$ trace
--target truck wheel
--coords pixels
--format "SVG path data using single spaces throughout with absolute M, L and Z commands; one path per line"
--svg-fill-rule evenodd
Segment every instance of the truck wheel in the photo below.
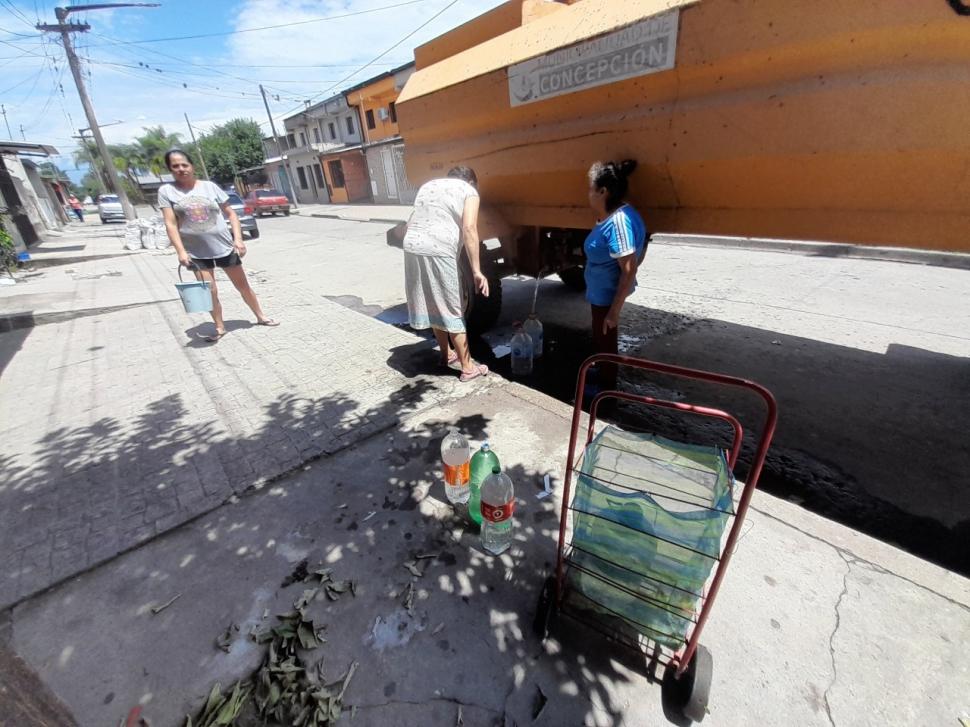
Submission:
M 574 267 L 565 269 L 558 272 L 558 276 L 563 283 L 569 288 L 577 292 L 582 292 L 586 290 L 585 271 L 585 266 L 576 266 Z
M 250 235 L 250 239 L 258 239 L 260 235 L 258 228 L 253 228 L 255 229 L 250 230 L 249 235 Z
M 489 296 L 486 298 L 474 290 L 474 283 L 467 259 L 463 254 L 460 260 L 460 268 L 462 279 L 462 302 L 465 322 L 469 332 L 478 333 L 485 332 L 494 326 L 501 312 L 502 300 L 501 278 L 496 271 L 493 263 L 485 256 L 486 250 L 483 245 L 481 252 L 481 264 L 489 284 Z

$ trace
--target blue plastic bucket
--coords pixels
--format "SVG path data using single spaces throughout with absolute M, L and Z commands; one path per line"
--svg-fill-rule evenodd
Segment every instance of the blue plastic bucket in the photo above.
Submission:
M 186 313 L 207 312 L 211 312 L 213 307 L 211 292 L 209 283 L 203 281 L 181 282 L 181 264 L 178 269 L 180 282 L 175 284 Z

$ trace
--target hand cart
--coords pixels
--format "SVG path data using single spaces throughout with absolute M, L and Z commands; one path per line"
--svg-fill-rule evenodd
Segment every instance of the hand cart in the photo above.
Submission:
M 664 698 L 691 720 L 700 721 L 706 713 L 713 665 L 710 653 L 699 641 L 735 547 L 774 432 L 778 410 L 773 395 L 761 385 L 739 378 L 618 355 L 597 354 L 584 361 L 579 373 L 567 457 L 555 576 L 547 579 L 541 592 L 534 627 L 543 640 L 561 615 L 577 620 L 620 643 L 641 651 L 652 644 L 653 658 L 667 657 L 663 684 Z M 576 452 L 587 373 L 597 363 L 612 364 L 747 390 L 759 395 L 768 409 L 743 489 L 736 486 L 733 473 L 741 448 L 744 429 L 738 419 L 722 410 L 612 390 L 600 392 L 590 401 L 585 446 L 577 459 Z M 597 431 L 597 411 L 605 399 L 615 399 L 728 423 L 733 433 L 730 449 L 677 442 L 654 434 L 627 431 L 609 424 Z M 567 544 L 567 527 L 571 521 L 571 539 Z

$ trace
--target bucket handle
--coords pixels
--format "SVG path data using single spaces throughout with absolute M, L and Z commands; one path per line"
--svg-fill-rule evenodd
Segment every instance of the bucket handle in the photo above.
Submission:
M 192 270 L 197 271 L 201 271 L 201 268 L 195 262 L 191 262 L 190 266 L 184 266 L 180 263 L 178 264 L 177 269 L 178 274 L 180 283 L 183 282 L 181 269 L 184 267 L 187 267 Z M 207 280 L 206 282 L 203 278 L 200 282 L 207 284 Z

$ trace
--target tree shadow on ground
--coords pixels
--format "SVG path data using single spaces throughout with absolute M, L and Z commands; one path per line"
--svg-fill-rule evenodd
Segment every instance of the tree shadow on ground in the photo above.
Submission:
M 336 577 L 357 580 L 356 594 L 329 601 L 321 593 L 308 610 L 318 624 L 327 624 L 325 647 L 305 653 L 308 665 L 335 679 L 355 660 L 361 665 L 344 701 L 359 725 L 455 724 L 460 707 L 465 725 L 538 724 L 619 725 L 643 691 L 646 660 L 583 628 L 566 626 L 543 646 L 530 632 L 540 587 L 554 565 L 560 512 L 554 502 L 535 498 L 547 473 L 560 489 L 568 423 L 546 410 L 516 412 L 510 394 L 485 388 L 427 409 L 430 383 L 420 376 L 397 389 L 386 401 L 367 407 L 348 394 L 309 399 L 283 396 L 268 407 L 268 425 L 252 436 L 237 438 L 210 425 L 182 425 L 185 409 L 177 395 L 158 401 L 141 416 L 138 431 L 122 433 L 118 423 L 105 419 L 90 427 L 51 432 L 48 455 L 33 473 L 19 472 L 14 488 L 0 493 L 7 505 L 15 493 L 40 495 L 48 478 L 71 478 L 79 528 L 96 531 L 90 507 L 113 497 L 141 498 L 145 509 L 133 516 L 147 539 L 162 525 L 143 522 L 170 506 L 172 517 L 185 517 L 185 507 L 198 507 L 198 519 L 16 608 L 17 644 L 83 723 L 110 723 L 134 703 L 147 703 L 154 725 L 178 725 L 182 713 L 197 710 L 213 682 L 249 677 L 264 655 L 249 635 L 286 611 L 309 584 L 282 582 L 301 560 L 333 566 Z M 513 548 L 497 558 L 484 552 L 462 509 L 445 503 L 438 468 L 440 439 L 447 426 L 458 426 L 472 441 L 492 440 L 517 488 L 517 526 Z M 252 486 L 221 508 L 227 492 L 239 492 L 251 452 L 270 453 L 280 474 L 295 455 L 300 463 L 291 477 L 268 478 L 251 471 Z M 103 492 L 101 472 L 141 482 L 136 493 Z M 214 640 L 231 624 L 238 624 L 228 654 L 214 647 Z M 134 545 L 121 523 L 109 543 L 116 551 Z M 158 455 L 168 464 L 148 472 L 142 463 Z M 540 689 L 547 706 L 533 720 Z M 151 612 L 177 594 L 180 598 L 155 616 Z M 111 640 L 94 637 L 110 630 Z M 405 567 L 416 563 L 420 576 Z
M 0 377 L 16 355 L 23 348 L 24 342 L 31 332 L 33 325 L 33 315 L 30 311 L 16 316 L 6 316 L 0 317 Z M 19 325 L 26 320 L 26 325 Z
M 970 500 L 962 485 L 970 460 L 961 429 L 952 425 L 970 405 L 970 359 L 896 344 L 879 353 L 712 319 L 695 318 L 626 302 L 620 335 L 620 353 L 752 379 L 768 387 L 779 400 L 779 424 L 760 487 L 813 511 L 964 574 L 970 574 Z M 585 302 L 563 286 L 544 281 L 540 289 L 540 312 L 550 311 L 545 322 L 546 354 L 530 376 L 519 382 L 571 404 L 579 365 L 593 351 L 590 334 L 562 322 L 585 314 Z M 759 422 L 757 404 L 733 392 L 665 377 L 621 371 L 621 388 L 634 392 L 720 407 Z M 651 412 L 645 416 L 628 405 L 619 407 L 619 417 L 624 426 L 651 430 L 686 442 L 705 437 L 703 424 Z M 524 316 L 531 304 L 532 280 L 505 280 L 505 319 Z M 508 331 L 502 328 L 498 337 L 491 334 L 473 344 L 473 353 L 504 376 L 510 376 L 508 356 L 495 360 L 491 347 Z M 753 451 L 750 435 L 746 437 L 739 474 L 743 477 Z

